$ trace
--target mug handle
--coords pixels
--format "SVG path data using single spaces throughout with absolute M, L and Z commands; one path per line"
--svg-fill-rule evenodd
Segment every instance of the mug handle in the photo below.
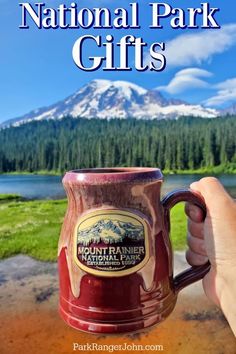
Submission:
M 182 189 L 171 192 L 164 197 L 162 201 L 162 204 L 164 208 L 164 218 L 165 222 L 168 232 L 170 232 L 170 209 L 178 203 L 183 201 L 185 202 L 189 202 L 199 207 L 202 211 L 205 219 L 206 215 L 206 206 L 203 197 L 199 194 L 189 189 Z M 177 293 L 184 288 L 189 285 L 203 278 L 209 271 L 211 266 L 209 261 L 203 265 L 197 266 L 193 266 L 174 277 L 174 288 L 176 293 Z

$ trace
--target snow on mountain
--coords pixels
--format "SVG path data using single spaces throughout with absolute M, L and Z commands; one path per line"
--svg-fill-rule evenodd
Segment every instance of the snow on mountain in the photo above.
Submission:
M 129 222 L 123 222 L 119 220 L 112 220 L 107 219 L 99 221 L 93 225 L 79 232 L 77 236 L 77 242 L 87 247 L 91 243 L 98 243 L 103 242 L 107 244 L 111 243 L 116 243 L 124 241 L 125 238 L 128 238 L 133 241 L 137 241 L 144 240 L 143 231 L 143 226 L 135 225 Z
M 6 121 L 1 125 L 5 127 L 11 125 L 16 126 L 33 120 L 60 119 L 66 116 L 78 117 L 90 119 L 93 118 L 107 119 L 116 118 L 121 118 L 125 119 L 130 117 L 140 119 L 174 119 L 178 117 L 187 115 L 213 118 L 219 115 L 218 111 L 214 109 L 206 108 L 200 105 L 191 105 L 179 100 L 164 98 L 160 92 L 156 90 L 147 90 L 135 84 L 125 81 L 93 80 L 72 95 L 61 101 L 51 106 L 42 108 L 32 111 L 25 115 L 17 118 Z

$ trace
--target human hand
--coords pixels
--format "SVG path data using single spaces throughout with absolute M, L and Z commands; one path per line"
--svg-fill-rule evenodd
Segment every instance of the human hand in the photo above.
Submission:
M 203 213 L 198 207 L 188 203 L 185 209 L 188 216 L 188 244 L 189 248 L 186 253 L 186 258 L 190 265 L 201 265 L 205 263 L 209 260 L 211 264 L 211 268 L 209 272 L 203 279 L 203 285 L 206 295 L 216 304 L 221 307 L 235 334 L 236 334 L 236 306 L 235 302 L 236 298 L 236 204 L 216 178 L 208 177 L 190 185 L 191 189 L 201 194 L 205 200 L 207 208 L 207 215 L 203 222 Z

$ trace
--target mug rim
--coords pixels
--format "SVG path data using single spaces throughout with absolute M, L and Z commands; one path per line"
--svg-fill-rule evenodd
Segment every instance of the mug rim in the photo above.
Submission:
M 151 167 L 106 167 L 100 168 L 87 168 L 77 169 L 66 172 L 66 173 L 63 179 L 63 183 L 72 182 L 84 184 L 105 184 L 109 183 L 130 182 L 153 180 L 162 180 L 163 178 L 162 172 L 159 168 Z

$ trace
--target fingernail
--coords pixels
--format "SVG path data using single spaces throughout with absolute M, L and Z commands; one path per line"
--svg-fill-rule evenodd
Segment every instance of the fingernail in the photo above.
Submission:
M 190 184 L 190 188 L 192 189 L 196 189 L 197 185 L 197 182 L 194 182 Z

